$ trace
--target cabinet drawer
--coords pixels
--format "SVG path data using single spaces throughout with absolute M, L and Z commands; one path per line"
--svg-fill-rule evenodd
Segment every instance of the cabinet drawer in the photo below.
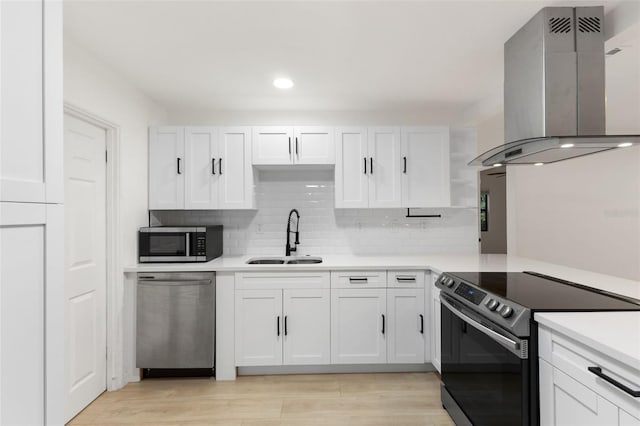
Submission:
M 316 289 L 325 288 L 330 288 L 330 276 L 329 272 L 290 272 L 262 272 L 236 273 L 236 282 L 235 286 L 236 290 L 243 289 L 299 289 L 312 288 Z
M 640 411 L 640 399 L 634 397 L 588 370 L 590 366 L 600 368 L 602 373 L 633 390 L 640 390 L 640 370 L 636 367 L 629 366 L 619 362 L 606 355 L 592 349 L 579 342 L 541 325 L 539 331 L 539 357 L 569 376 L 610 401 L 623 410 L 631 413 Z
M 387 279 L 388 287 L 393 288 L 423 288 L 425 280 L 425 271 L 419 270 L 405 270 L 401 271 L 388 271 L 387 275 Z
M 364 271 L 335 271 L 331 272 L 331 288 L 386 288 L 387 284 L 387 275 L 386 271 Z

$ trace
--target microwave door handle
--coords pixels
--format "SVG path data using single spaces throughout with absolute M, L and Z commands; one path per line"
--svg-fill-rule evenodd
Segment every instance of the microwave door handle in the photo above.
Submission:
M 447 301 L 441 296 L 440 299 L 441 304 L 448 308 L 453 314 L 457 316 L 465 322 L 484 334 L 522 359 L 528 358 L 525 354 L 521 353 L 521 344 L 494 331 L 471 318 L 463 313 L 458 309 Z
M 185 233 L 186 239 L 186 257 L 188 257 L 191 255 L 190 252 L 190 243 L 191 237 L 190 239 L 191 234 L 192 233 L 189 232 Z

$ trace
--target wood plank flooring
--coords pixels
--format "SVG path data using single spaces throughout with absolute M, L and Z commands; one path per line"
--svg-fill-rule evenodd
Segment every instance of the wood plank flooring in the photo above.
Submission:
M 232 382 L 219 382 L 206 378 L 176 379 L 149 379 L 130 384 L 118 391 L 104 393 L 70 422 L 70 425 L 166 425 L 173 424 L 188 425 L 267 426 L 400 425 L 420 425 L 439 426 L 454 425 L 440 403 L 439 379 L 435 373 L 385 373 L 381 374 L 333 374 L 309 375 L 243 376 Z

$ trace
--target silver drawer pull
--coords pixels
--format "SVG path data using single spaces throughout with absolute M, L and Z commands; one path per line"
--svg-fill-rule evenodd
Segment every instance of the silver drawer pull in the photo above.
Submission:
M 366 277 L 349 277 L 349 281 L 350 283 L 361 284 L 365 284 L 368 282 L 368 278 Z

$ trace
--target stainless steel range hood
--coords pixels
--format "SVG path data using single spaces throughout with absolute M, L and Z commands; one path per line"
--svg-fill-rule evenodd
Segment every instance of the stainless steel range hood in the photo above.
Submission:
M 504 54 L 504 96 L 505 144 L 484 153 L 469 163 L 470 165 L 523 164 L 550 163 L 640 143 L 640 135 L 605 135 L 605 88 L 604 7 L 549 7 L 541 10 L 505 43 Z

